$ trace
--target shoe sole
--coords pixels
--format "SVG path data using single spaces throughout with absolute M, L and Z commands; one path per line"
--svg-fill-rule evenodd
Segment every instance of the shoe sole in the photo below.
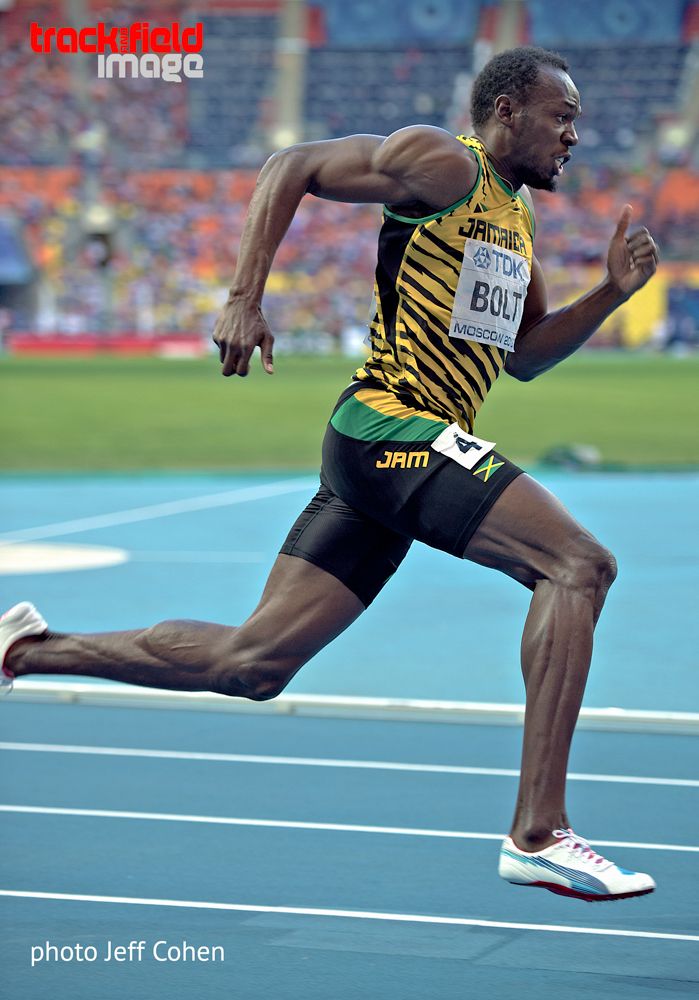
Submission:
M 556 894 L 589 902 L 595 902 L 614 901 L 624 899 L 639 897 L 654 892 L 654 887 L 624 893 L 612 894 L 598 894 L 584 893 L 569 887 L 553 883 L 538 881 L 527 883 L 510 882 L 511 885 L 516 885 L 524 887 L 536 887 L 545 889 Z

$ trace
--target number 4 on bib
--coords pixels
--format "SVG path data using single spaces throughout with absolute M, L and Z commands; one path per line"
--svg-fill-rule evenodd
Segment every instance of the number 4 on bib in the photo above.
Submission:
M 489 442 L 478 438 L 462 430 L 457 423 L 452 423 L 432 442 L 431 448 L 454 460 L 465 468 L 470 470 L 495 447 L 495 442 Z

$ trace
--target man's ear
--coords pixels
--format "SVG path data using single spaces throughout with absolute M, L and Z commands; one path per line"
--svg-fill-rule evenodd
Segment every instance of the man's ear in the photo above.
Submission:
M 499 95 L 496 99 L 494 105 L 495 115 L 498 122 L 506 127 L 511 127 L 514 116 L 514 111 L 510 97 L 507 95 Z

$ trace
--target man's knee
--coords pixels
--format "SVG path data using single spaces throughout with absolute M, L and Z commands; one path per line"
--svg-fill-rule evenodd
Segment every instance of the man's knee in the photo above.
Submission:
M 214 690 L 218 693 L 234 697 L 242 697 L 257 701 L 266 701 L 275 698 L 285 689 L 295 672 L 261 660 L 241 661 L 233 659 L 221 663 L 216 670 Z
M 614 555 L 592 537 L 592 535 L 580 540 L 563 556 L 555 570 L 554 577 L 556 581 L 580 591 L 590 591 L 604 596 L 617 576 L 617 564 Z
M 249 693 L 245 696 L 256 701 L 263 701 L 272 700 L 282 693 L 287 686 L 293 675 L 276 669 L 272 669 L 258 665 L 249 669 L 245 674 L 245 683 Z

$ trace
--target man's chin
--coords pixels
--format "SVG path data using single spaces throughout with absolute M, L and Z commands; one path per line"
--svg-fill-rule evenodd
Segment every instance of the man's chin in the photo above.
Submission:
M 548 177 L 542 177 L 538 175 L 531 175 L 524 180 L 524 184 L 530 188 L 551 192 L 555 192 L 558 188 L 558 176 Z

